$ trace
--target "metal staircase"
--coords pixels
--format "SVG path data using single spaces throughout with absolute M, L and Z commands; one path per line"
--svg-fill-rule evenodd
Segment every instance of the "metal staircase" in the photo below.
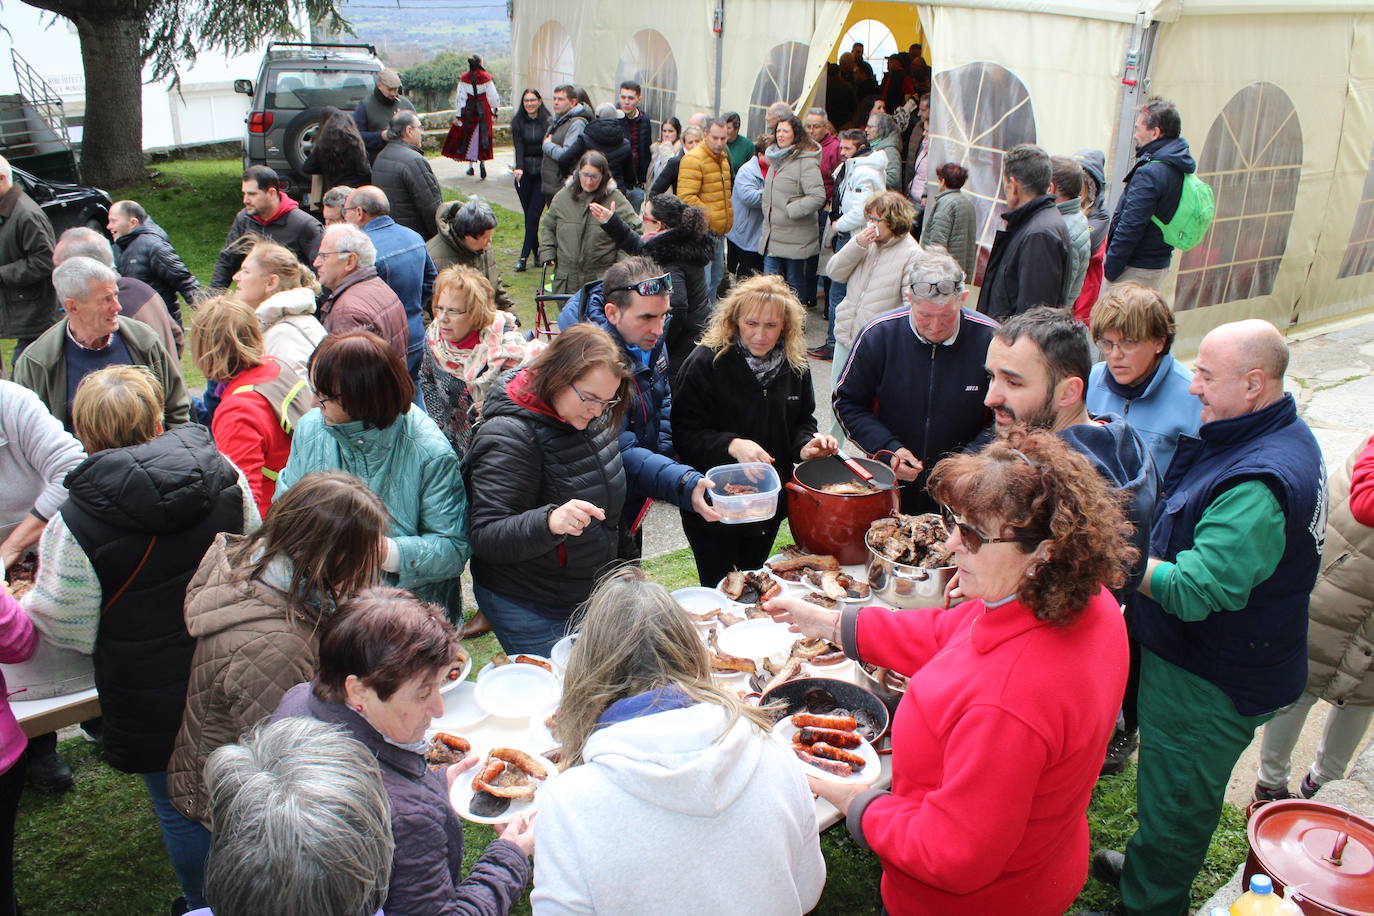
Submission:
M 62 181 L 80 181 L 78 160 L 70 139 L 69 124 L 61 98 L 48 82 L 12 47 L 11 56 L 19 94 L 0 96 L 0 150 L 11 163 L 43 178 Z

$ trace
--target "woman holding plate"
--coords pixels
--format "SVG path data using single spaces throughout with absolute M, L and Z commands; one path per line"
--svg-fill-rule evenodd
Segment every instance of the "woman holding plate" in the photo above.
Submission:
M 825 877 L 812 798 L 793 756 L 767 734 L 772 719 L 713 682 L 705 646 L 689 616 L 661 586 L 646 581 L 641 570 L 630 568 L 606 578 L 593 594 L 569 659 L 562 700 L 552 727 L 568 769 L 541 790 L 538 821 L 540 847 L 531 902 L 535 914 L 743 914 L 767 916 L 808 912 L 817 904 Z
M 426 729 L 444 710 L 439 688 L 446 682 L 460 641 L 440 608 L 392 587 L 373 587 L 342 604 L 321 635 L 318 673 L 312 682 L 298 685 L 286 693 L 272 718 L 309 717 L 340 726 L 376 755 L 390 806 L 395 849 L 385 913 L 506 915 L 528 881 L 534 841 L 532 829 L 523 818 L 516 817 L 485 850 L 465 879 L 461 874 L 464 841 L 461 821 L 447 799 L 452 783 L 478 762 L 475 755 L 446 769 L 429 770 L 424 755 Z
M 883 905 L 890 914 L 1014 912 L 1028 916 L 1059 916 L 1070 906 L 1087 877 L 1089 832 L 1085 814 L 1124 691 L 1128 662 L 1123 615 L 1108 588 L 1120 586 L 1135 552 L 1121 532 L 1130 531 L 1121 508 L 1088 461 L 1049 432 L 1013 433 L 975 454 L 942 459 L 931 474 L 930 492 L 944 506 L 964 601 L 953 608 L 895 612 L 877 606 L 837 613 L 788 596 L 767 602 L 769 612 L 807 635 L 830 638 L 850 656 L 911 677 L 894 719 L 891 791 L 812 780 L 812 789 L 845 813 L 851 834 L 881 859 Z

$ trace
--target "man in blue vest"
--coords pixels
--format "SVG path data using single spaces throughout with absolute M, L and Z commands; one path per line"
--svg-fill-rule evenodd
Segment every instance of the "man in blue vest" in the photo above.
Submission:
M 1182 437 L 1154 514 L 1148 565 L 1133 612 L 1134 632 L 1142 647 L 1139 719 L 1138 828 L 1123 853 L 1103 849 L 1093 856 L 1094 875 L 1120 886 L 1125 913 L 1172 916 L 1186 912 L 1191 882 L 1203 862 L 1233 767 L 1261 724 L 1301 695 L 1306 681 L 1308 597 L 1316 579 L 1326 519 L 1325 470 L 1319 447 L 1282 385 L 1289 354 L 1281 334 L 1267 321 L 1254 319 L 1218 326 L 1201 343 L 1191 390 L 1203 404 L 1198 438 Z

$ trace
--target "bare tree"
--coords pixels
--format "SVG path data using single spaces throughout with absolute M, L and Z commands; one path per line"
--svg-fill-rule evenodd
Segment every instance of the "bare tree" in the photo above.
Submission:
M 329 30 L 348 30 L 338 10 L 342 0 L 24 0 L 26 4 L 64 16 L 75 24 L 81 44 L 86 91 L 81 168 L 86 181 L 108 188 L 137 182 L 143 175 L 142 132 L 142 76 L 145 65 L 151 65 L 153 79 L 172 76 L 176 86 L 178 65 L 192 63 L 200 52 L 244 53 L 270 37 L 298 35 L 291 17 L 303 11 L 309 20 Z

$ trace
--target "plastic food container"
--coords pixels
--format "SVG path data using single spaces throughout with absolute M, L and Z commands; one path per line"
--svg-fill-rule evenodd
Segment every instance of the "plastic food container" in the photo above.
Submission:
M 706 476 L 716 485 L 709 493 L 713 507 L 722 515 L 721 524 L 742 524 L 769 520 L 776 513 L 778 497 L 781 487 L 780 479 L 771 465 L 759 462 L 718 466 L 710 469 Z M 732 494 L 726 489 L 733 486 L 750 488 L 751 492 Z

